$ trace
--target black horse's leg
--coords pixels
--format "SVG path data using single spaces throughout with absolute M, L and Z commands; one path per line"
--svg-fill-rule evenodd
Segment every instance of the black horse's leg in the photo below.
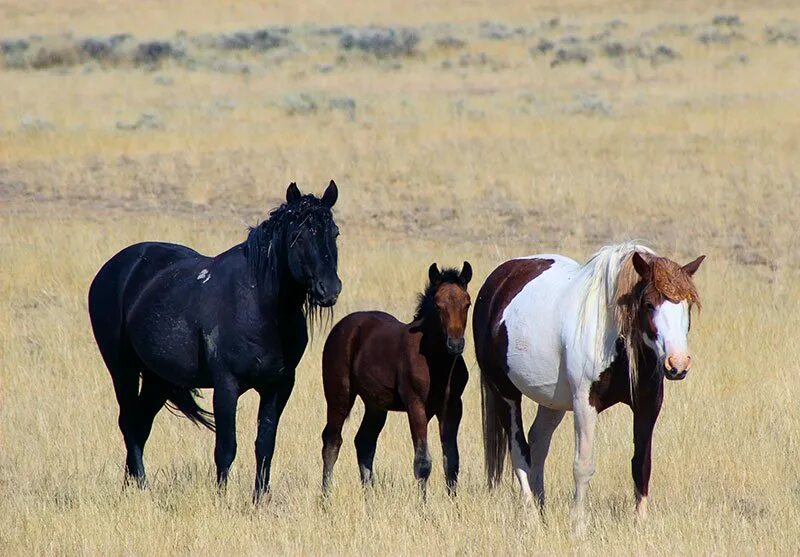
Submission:
M 634 454 L 631 464 L 636 497 L 636 513 L 639 518 L 646 518 L 647 512 L 647 499 L 649 492 L 649 483 L 651 472 L 651 448 L 653 431 L 660 411 L 663 399 L 663 385 L 659 385 L 657 390 L 651 397 L 637 399 L 634 409 Z
M 424 404 L 418 400 L 408 405 L 408 417 L 414 449 L 414 475 L 419 484 L 422 496 L 424 501 L 427 497 L 427 483 L 431 470 L 431 459 L 428 447 L 427 437 L 428 423 L 429 419 L 426 412 Z
M 226 373 L 217 378 L 214 386 L 213 405 L 216 429 L 215 461 L 217 469 L 217 482 L 220 487 L 225 487 L 230 467 L 235 457 L 237 448 L 236 437 L 236 415 L 238 399 L 241 393 L 238 382 L 230 373 Z
M 373 464 L 378 437 L 385 424 L 388 412 L 382 409 L 366 407 L 364 416 L 359 429 L 355 437 L 355 444 L 361 480 L 364 486 L 371 486 L 373 482 Z
M 258 503 L 261 498 L 269 489 L 271 462 L 275 447 L 277 428 L 282 413 L 293 389 L 295 376 L 292 370 L 290 377 L 284 381 L 270 387 L 258 390 L 260 397 L 258 416 L 257 438 L 255 443 L 256 465 L 256 473 L 253 502 Z
M 129 352 L 119 351 L 107 351 L 104 355 L 113 383 L 119 408 L 118 424 L 126 447 L 125 478 L 125 486 L 134 483 L 140 487 L 144 487 L 144 472 L 141 447 L 138 441 L 138 410 L 139 370 L 140 362 Z
M 155 416 L 167 401 L 167 393 L 159 379 L 151 374 L 144 374 L 142 380 L 142 387 L 138 399 L 136 419 L 136 441 L 139 463 L 140 478 L 139 483 L 146 486 L 146 478 L 143 461 L 144 448 L 150 433 Z

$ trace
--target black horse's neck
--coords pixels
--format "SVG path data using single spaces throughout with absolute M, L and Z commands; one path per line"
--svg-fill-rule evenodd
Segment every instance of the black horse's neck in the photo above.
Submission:
M 251 229 L 247 239 L 244 244 L 244 251 L 248 266 L 250 285 L 257 289 L 259 301 L 262 306 L 303 307 L 307 297 L 307 288 L 294 280 L 288 266 L 286 229 L 272 217 L 260 225 Z

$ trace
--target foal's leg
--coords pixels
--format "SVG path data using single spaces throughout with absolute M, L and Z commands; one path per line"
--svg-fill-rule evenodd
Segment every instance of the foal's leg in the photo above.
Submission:
M 322 434 L 323 446 L 322 450 L 323 470 L 322 488 L 324 494 L 329 493 L 333 470 L 342 442 L 341 434 L 344 423 L 350 412 L 356 398 L 348 392 L 336 397 L 328 397 L 326 392 L 327 404 L 327 423 Z
M 262 495 L 268 492 L 272 457 L 274 452 L 278 424 L 282 413 L 293 389 L 295 377 L 293 370 L 290 377 L 274 386 L 258 390 L 260 397 L 258 416 L 257 438 L 255 443 L 256 465 L 256 475 L 253 496 L 253 502 L 258 503 Z
M 521 396 L 514 399 L 503 398 L 508 409 L 509 417 L 508 441 L 514 473 L 518 480 L 521 489 L 523 500 L 527 503 L 531 498 L 531 493 L 529 481 L 530 469 L 530 451 L 524 434 L 522 418 Z
M 453 368 L 446 400 L 438 416 L 440 435 L 442 447 L 444 471 L 448 495 L 455 496 L 456 492 L 459 470 L 459 452 L 457 440 L 458 432 L 463 413 L 463 407 L 461 398 L 468 379 L 468 373 L 463 358 L 458 358 Z
M 220 487 L 224 487 L 228 477 L 230 467 L 235 457 L 237 448 L 236 435 L 236 415 L 238 399 L 241 393 L 240 387 L 237 380 L 230 373 L 225 373 L 220 377 L 216 378 L 214 386 L 213 405 L 216 429 L 215 461 L 217 469 L 217 482 Z
M 595 471 L 594 449 L 596 420 L 598 414 L 595 408 L 589 404 L 587 392 L 578 392 L 573 399 L 574 424 L 575 432 L 575 450 L 573 466 L 573 473 L 575 484 L 575 489 L 573 505 L 573 526 L 577 535 L 584 535 L 586 527 L 585 506 L 589 482 Z
M 414 449 L 414 475 L 420 486 L 423 498 L 425 501 L 427 493 L 427 481 L 431 472 L 431 459 L 427 441 L 428 417 L 423 403 L 419 400 L 411 403 L 408 407 L 408 415 L 411 433 Z
M 385 424 L 388 412 L 384 410 L 376 408 L 365 407 L 365 413 L 360 427 L 355 438 L 355 444 L 361 480 L 364 486 L 371 486 L 373 482 L 373 464 L 378 437 Z
M 632 461 L 632 474 L 635 486 L 636 504 L 636 513 L 639 518 L 646 518 L 647 512 L 647 499 L 649 491 L 649 483 L 651 471 L 651 449 L 653 430 L 661 408 L 663 397 L 663 386 L 660 386 L 656 394 L 651 398 L 637 400 L 634 410 L 634 455 Z
M 542 511 L 545 499 L 544 480 L 544 466 L 548 454 L 553 433 L 564 417 L 565 411 L 551 409 L 539 404 L 536 417 L 528 433 L 528 442 L 530 447 L 531 467 L 530 486 Z

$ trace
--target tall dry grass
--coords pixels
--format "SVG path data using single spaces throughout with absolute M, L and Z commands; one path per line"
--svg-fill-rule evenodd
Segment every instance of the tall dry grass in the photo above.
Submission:
M 494 43 L 470 37 L 467 52 L 487 54 L 497 65 L 441 68 L 451 54 L 430 50 L 397 66 L 356 58 L 337 63 L 335 51 L 313 50 L 246 76 L 167 65 L 154 72 L 139 69 L 0 71 L 0 426 L 0 554 L 115 554 L 470 553 L 796 554 L 800 548 L 799 382 L 800 264 L 797 248 L 800 202 L 796 157 L 800 143 L 798 48 L 759 41 L 706 47 L 682 37 L 680 60 L 663 66 L 618 67 L 606 60 L 556 68 L 528 54 L 525 42 Z M 148 491 L 121 490 L 123 452 L 111 383 L 91 337 L 85 301 L 88 284 L 101 263 L 127 244 L 146 239 L 176 240 L 213 254 L 243 239 L 246 228 L 277 203 L 291 179 L 318 193 L 332 176 L 339 184 L 340 266 L 344 289 L 335 313 L 378 307 L 408 319 L 429 262 L 474 264 L 473 293 L 496 264 L 513 255 L 558 251 L 581 259 L 605 243 L 635 236 L 678 261 L 709 254 L 697 278 L 705 309 L 690 333 L 696 364 L 686 382 L 667 385 L 665 408 L 656 430 L 651 515 L 647 524 L 634 524 L 629 462 L 632 452 L 630 411 L 615 407 L 600 417 L 588 539 L 572 540 L 567 519 L 571 492 L 572 429 L 568 420 L 557 430 L 547 468 L 549 499 L 546 524 L 520 504 L 512 481 L 490 494 L 483 478 L 477 369 L 469 340 L 467 360 L 471 370 L 460 439 L 462 472 L 459 498 L 451 502 L 444 493 L 438 446 L 428 505 L 420 505 L 413 487 L 411 439 L 403 415 L 392 415 L 378 445 L 376 489 L 366 495 L 358 485 L 352 440 L 361 410 L 348 423 L 331 501 L 319 501 L 324 410 L 319 364 L 325 330 L 318 331 L 298 370 L 297 384 L 280 427 L 269 506 L 250 506 L 257 396 L 248 393 L 240 401 L 238 454 L 228 492 L 220 496 L 213 485 L 213 436 L 165 412 L 158 416 L 145 458 L 152 485 Z M 705 21 L 694 3 L 675 1 L 673 14 L 631 12 L 619 3 L 577 2 L 573 18 L 580 23 L 620 14 L 631 33 L 658 21 Z M 354 21 L 478 21 L 491 15 L 484 4 L 472 3 L 461 13 L 449 2 L 442 7 L 396 10 L 360 6 L 345 14 Z M 14 3 L 0 11 L 26 31 L 63 29 L 52 2 L 39 2 L 40 10 Z M 89 33 L 115 32 L 117 24 L 103 3 L 82 2 L 72 8 L 90 16 L 69 20 Z M 213 13 L 269 15 L 247 3 L 228 11 L 211 4 L 197 14 L 197 28 L 217 29 Z M 285 101 L 301 92 L 316 98 L 320 108 L 307 114 L 289 114 Z M 143 113 L 155 113 L 163 125 L 155 129 L 119 130 L 116 123 L 134 121 Z M 326 99 L 345 96 L 356 101 L 354 117 L 327 108 Z M 744 25 L 760 25 L 779 16 L 750 6 Z M 512 4 L 497 16 L 538 18 L 526 5 Z M 143 14 L 189 14 L 182 2 Z M 276 2 L 274 10 L 288 20 L 296 16 Z M 161 17 L 157 34 L 176 30 Z M 134 20 L 135 32 L 144 36 L 150 27 Z M 337 67 L 327 74 L 313 68 L 329 62 Z M 747 63 L 727 63 L 744 51 Z M 775 2 L 773 7 L 791 12 L 792 4 Z M 334 17 L 321 6 L 319 22 Z

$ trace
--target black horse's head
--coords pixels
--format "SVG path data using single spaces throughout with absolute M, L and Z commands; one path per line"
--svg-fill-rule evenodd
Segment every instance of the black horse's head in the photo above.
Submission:
M 305 301 L 311 307 L 330 307 L 334 305 L 341 290 L 342 284 L 337 273 L 338 257 L 336 242 L 339 231 L 333 219 L 332 208 L 338 198 L 338 188 L 332 180 L 321 198 L 308 194 L 302 195 L 294 181 L 289 186 L 286 193 L 286 202 L 271 212 L 269 218 L 251 231 L 247 243 L 251 267 L 257 280 L 261 281 L 270 276 L 275 280 L 288 280 L 305 292 Z
M 337 273 L 338 257 L 336 242 L 339 231 L 334 221 L 331 209 L 337 200 L 339 190 L 332 179 L 329 185 L 320 199 L 310 194 L 302 195 L 295 183 L 289 185 L 286 196 L 287 206 L 290 212 L 294 211 L 296 215 L 288 221 L 285 237 L 289 243 L 287 247 L 287 260 L 289 271 L 296 282 L 304 286 L 308 291 L 311 303 L 324 307 L 334 306 L 343 285 Z

